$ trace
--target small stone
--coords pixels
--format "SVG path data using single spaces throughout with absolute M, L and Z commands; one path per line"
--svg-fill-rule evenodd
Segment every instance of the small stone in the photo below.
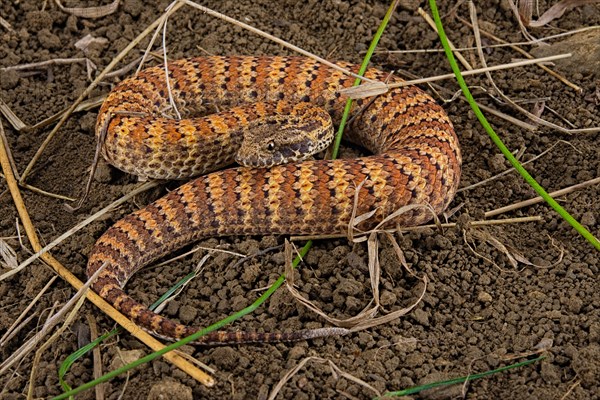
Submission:
M 117 352 L 113 358 L 110 364 L 110 371 L 115 370 L 124 366 L 139 359 L 144 356 L 144 351 L 139 349 L 127 350 L 119 350 L 117 347 Z
M 179 318 L 181 322 L 187 325 L 194 321 L 196 318 L 198 312 L 196 308 L 193 307 L 188 305 L 183 305 L 179 310 Z
M 424 326 L 429 326 L 429 313 L 420 309 L 415 309 L 411 315 L 418 323 Z
M 493 300 L 492 296 L 488 293 L 484 291 L 480 291 L 477 297 L 478 301 L 485 303 L 491 303 Z
M 61 48 L 61 42 L 58 36 L 57 36 L 52 33 L 47 29 L 43 29 L 38 32 L 38 39 L 42 47 L 49 50 L 55 50 Z
M 188 400 L 193 400 L 192 388 L 177 382 L 166 379 L 157 383 L 152 386 L 146 400 L 165 400 L 169 399 Z
M 224 346 L 216 348 L 211 355 L 212 360 L 218 368 L 226 370 L 230 370 L 234 368 L 238 364 L 239 360 L 239 356 L 235 350 L 231 347 Z
M 289 352 L 288 357 L 295 360 L 304 357 L 306 354 L 306 348 L 300 345 L 295 345 Z
M 387 290 L 385 290 L 381 292 L 380 299 L 380 304 L 385 307 L 387 307 L 391 306 L 395 304 L 397 300 L 397 296 L 392 292 Z
M 0 79 L 0 88 L 6 90 L 12 89 L 16 87 L 18 85 L 19 79 L 19 75 L 17 71 L 11 70 L 9 70 L 2 73 L 2 79 Z
M 597 222 L 596 217 L 592 211 L 588 211 L 584 212 L 581 218 L 581 224 L 586 226 L 591 227 L 595 226 Z

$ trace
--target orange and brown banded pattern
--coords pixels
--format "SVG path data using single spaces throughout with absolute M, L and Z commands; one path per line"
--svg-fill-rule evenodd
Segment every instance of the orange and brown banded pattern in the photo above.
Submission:
M 202 57 L 171 62 L 168 69 L 172 97 L 178 109 L 186 113 L 182 119 L 169 118 L 170 103 L 164 68 L 150 68 L 116 86 L 106 99 L 98 115 L 97 130 L 108 126 L 103 144 L 103 155 L 110 163 L 123 170 L 144 177 L 179 179 L 209 173 L 181 186 L 164 197 L 119 221 L 100 237 L 90 254 L 87 272 L 90 277 L 104 262 L 108 265 L 93 285 L 93 290 L 146 330 L 164 338 L 179 339 L 198 330 L 158 316 L 128 296 L 122 289 L 129 278 L 140 268 L 193 241 L 212 236 L 282 234 L 301 235 L 346 233 L 356 200 L 356 216 L 377 209 L 373 217 L 361 224 L 360 229 L 369 229 L 400 207 L 411 204 L 428 204 L 439 214 L 449 205 L 457 189 L 461 171 L 461 157 L 458 140 L 446 112 L 429 96 L 415 86 L 397 88 L 375 98 L 355 101 L 352 112 L 355 118 L 345 138 L 365 148 L 374 155 L 352 159 L 303 161 L 267 168 L 240 167 L 213 172 L 233 163 L 246 126 L 278 107 L 279 102 L 290 104 L 309 102 L 322 108 L 330 114 L 335 124 L 339 123 L 346 100 L 338 91 L 353 84 L 354 78 L 310 59 L 299 57 Z M 202 343 L 237 342 L 304 339 L 303 333 L 217 333 L 203 337 Z M 416 225 L 431 220 L 431 212 L 423 208 L 416 208 L 394 219 L 393 224 Z M 382 81 L 389 78 L 389 74 L 370 68 L 365 76 Z M 208 117 L 196 117 L 197 113 L 215 108 L 228 110 Z M 341 62 L 340 66 L 356 72 L 359 66 Z

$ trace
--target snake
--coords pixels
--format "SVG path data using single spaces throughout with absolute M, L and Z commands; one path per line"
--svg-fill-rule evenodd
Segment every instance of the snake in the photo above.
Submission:
M 461 153 L 457 136 L 446 112 L 432 97 L 416 86 L 392 85 L 404 81 L 393 74 L 369 67 L 363 75 L 368 79 L 387 83 L 391 87 L 384 94 L 352 101 L 350 126 L 343 139 L 365 149 L 368 155 L 353 158 L 327 159 L 296 159 L 297 152 L 321 150 L 331 125 L 339 125 L 348 99 L 340 90 L 353 86 L 355 78 L 327 64 L 303 56 L 207 56 L 173 61 L 164 66 L 150 67 L 116 85 L 107 96 L 97 116 L 96 130 L 103 157 L 117 168 L 145 179 L 191 179 L 163 197 L 118 221 L 100 236 L 88 256 L 87 277 L 104 267 L 90 288 L 147 332 L 163 338 L 178 340 L 197 332 L 200 328 L 185 325 L 154 313 L 124 292 L 125 283 L 138 270 L 193 242 L 206 238 L 241 235 L 322 235 L 347 233 L 350 223 L 355 229 L 366 231 L 382 225 L 392 227 L 422 225 L 448 208 L 457 190 L 461 172 Z M 201 337 L 196 343 L 209 344 L 298 340 L 310 337 L 306 332 L 239 332 L 216 331 Z M 335 62 L 338 67 L 357 73 L 360 66 L 345 62 Z M 299 142 L 286 141 L 286 137 L 308 132 L 307 139 Z M 258 131 L 243 150 L 244 137 L 250 131 Z M 297 160 L 276 165 L 265 157 L 270 153 L 276 161 Z M 256 149 L 260 156 L 239 156 Z M 241 159 L 249 160 L 247 165 L 232 166 Z M 291 122 L 278 123 L 288 114 Z M 392 214 L 397 210 L 411 205 L 402 213 Z M 354 217 L 369 215 L 357 222 Z M 277 127 L 269 134 L 269 126 Z

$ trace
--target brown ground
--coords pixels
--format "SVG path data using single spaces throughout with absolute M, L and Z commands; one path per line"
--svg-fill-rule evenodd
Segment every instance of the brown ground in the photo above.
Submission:
M 511 267 L 503 253 L 475 238 L 473 229 L 467 229 L 468 246 L 459 228 L 403 235 L 400 242 L 410 266 L 431 279 L 424 300 L 413 313 L 392 323 L 345 337 L 292 344 L 256 345 L 191 349 L 197 358 L 217 369 L 215 388 L 205 388 L 163 360 L 157 360 L 107 384 L 107 398 L 155 398 L 162 389 L 172 398 L 266 398 L 280 378 L 306 356 L 322 356 L 382 392 L 505 366 L 504 355 L 532 351 L 544 338 L 554 341 L 543 362 L 468 384 L 468 398 L 558 399 L 571 390 L 567 398 L 597 398 L 600 392 L 600 292 L 597 275 L 600 264 L 597 252 L 544 204 L 508 213 L 508 217 L 542 215 L 544 221 L 481 229 L 540 265 Z M 87 56 L 100 70 L 160 13 L 168 2 L 146 9 L 139 0 L 125 0 L 114 15 L 98 19 L 71 18 L 50 1 L 42 12 L 40 1 L 1 2 L 0 15 L 13 25 L 14 33 L 0 26 L 0 67 L 54 59 L 85 56 L 73 44 L 88 34 L 110 40 L 88 50 Z M 336 1 L 235 1 L 203 1 L 208 6 L 272 33 L 321 56 L 359 62 L 386 8 L 385 2 L 370 0 Z M 217 254 L 206 266 L 201 276 L 165 312 L 168 316 L 205 323 L 217 320 L 250 303 L 258 294 L 251 289 L 264 288 L 283 271 L 283 253 L 273 252 L 233 269 L 234 257 Z M 301 267 L 297 287 L 334 317 L 348 317 L 360 311 L 370 299 L 365 247 L 339 240 L 318 242 Z M 565 135 L 542 128 L 533 133 L 493 117 L 489 119 L 512 151 L 524 149 L 523 159 L 531 158 L 563 139 L 550 153 L 527 168 L 550 191 L 600 176 L 599 135 Z M 498 86 L 515 100 L 546 99 L 546 105 L 579 127 L 600 126 L 597 59 L 577 60 L 564 72 L 585 91 L 580 95 L 534 66 L 494 74 Z M 84 66 L 74 63 L 36 72 L 2 73 L 0 96 L 26 123 L 31 125 L 69 106 L 89 83 Z M 28 182 L 45 190 L 75 197 L 80 195 L 94 151 L 95 110 L 74 115 L 45 152 Z M 185 9 L 169 20 L 168 46 L 171 58 L 204 54 L 289 54 L 279 46 L 196 11 Z M 65 211 L 62 201 L 23 190 L 24 199 L 38 232 L 47 243 L 88 215 L 130 190 L 136 179 L 114 171 L 95 183 L 87 205 L 74 215 Z M 446 105 L 461 139 L 464 158 L 463 188 L 504 170 L 508 166 L 465 104 L 457 100 Z M 452 206 L 465 205 L 453 220 L 482 219 L 483 212 L 532 197 L 534 191 L 514 173 L 458 195 Z M 278 398 L 371 398 L 374 393 L 346 379 L 334 377 L 325 365 L 309 364 L 284 387 Z M 265 305 L 231 329 L 293 329 L 324 324 L 320 318 L 295 303 L 283 289 Z M 0 285 L 0 333 L 5 331 L 53 274 L 38 262 Z M 96 238 L 117 219 L 160 195 L 157 191 L 139 198 L 84 229 L 52 252 L 82 280 L 87 256 Z M 379 45 L 384 50 L 439 48 L 436 36 L 414 10 L 399 9 Z M 382 275 L 381 289 L 385 307 L 390 310 L 411 304 L 422 290 L 419 282 L 401 269 L 387 240 L 381 243 Z M 62 393 L 57 378 L 58 365 L 79 346 L 75 327 L 44 353 L 35 385 L 35 398 L 45 398 Z M 149 303 L 186 272 L 202 255 L 166 267 L 140 273 L 128 284 L 129 292 Z M 439 52 L 401 55 L 379 55 L 374 62 L 385 69 L 403 69 L 424 76 L 449 72 L 447 61 Z M 561 203 L 596 235 L 600 237 L 600 186 L 596 185 L 561 198 Z M 34 333 L 54 303 L 64 303 L 75 291 L 59 280 L 32 311 L 36 313 L 26 329 L 1 350 L 3 359 Z M 490 1 L 479 14 L 481 26 L 510 41 L 522 41 L 522 35 L 504 1 Z M 23 170 L 49 131 L 18 133 L 2 121 L 19 170 Z M 539 37 L 600 23 L 600 6 L 584 6 L 568 12 L 550 28 L 533 31 Z M 33 356 L 29 356 L 14 370 L 0 377 L 1 398 L 24 398 Z M 249 254 L 282 242 L 282 238 L 209 239 L 204 244 Z M 4 183 L 0 180 L 0 236 L 15 236 L 17 214 Z M 148 349 L 125 333 L 118 340 L 102 347 L 104 370 L 108 369 L 118 350 Z M 473 45 L 470 29 L 449 17 L 445 27 L 459 48 Z M 74 365 L 67 378 L 74 387 L 92 379 L 91 355 Z M 80 312 L 77 324 L 87 324 L 86 315 L 95 316 L 103 333 L 114 325 L 89 303 Z M 487 51 L 489 64 L 500 64 L 521 56 L 505 48 Z M 427 398 L 460 397 L 460 387 L 434 394 L 422 394 Z M 493 103 L 478 90 L 481 101 L 512 114 L 509 109 Z M 560 125 L 565 123 L 546 110 L 542 116 Z M 469 78 L 470 84 L 490 86 L 483 79 Z M 64 1 L 68 7 L 96 2 Z M 467 53 L 465 57 L 477 65 L 475 54 Z M 19 250 L 19 261 L 29 256 L 25 250 Z M 455 83 L 444 82 L 443 86 L 456 91 Z M 469 15 L 463 3 L 458 15 Z M 563 250 L 563 262 L 552 265 Z M 94 398 L 91 390 L 78 398 Z M 95 94 L 110 90 L 104 84 Z M 19 242 L 8 240 L 16 249 Z

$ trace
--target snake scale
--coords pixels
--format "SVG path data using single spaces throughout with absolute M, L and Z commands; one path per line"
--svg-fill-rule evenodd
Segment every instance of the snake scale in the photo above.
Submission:
M 415 86 L 396 88 L 374 98 L 355 101 L 352 109 L 353 121 L 345 139 L 363 147 L 374 155 L 350 159 L 302 161 L 268 167 L 240 167 L 214 171 L 233 163 L 241 139 L 236 131 L 263 115 L 291 104 L 310 103 L 324 109 L 338 125 L 346 100 L 338 90 L 352 86 L 354 78 L 316 61 L 302 57 L 224 57 L 210 56 L 169 62 L 168 80 L 163 67 L 153 67 L 121 82 L 111 91 L 100 110 L 96 130 L 106 129 L 102 152 L 108 162 L 127 172 L 149 178 L 180 179 L 210 172 L 181 186 L 164 197 L 117 222 L 98 239 L 89 257 L 87 272 L 89 277 L 104 264 L 108 265 L 92 286 L 93 290 L 141 327 L 158 336 L 177 340 L 198 330 L 159 316 L 127 295 L 123 288 L 128 279 L 139 269 L 193 241 L 214 236 L 291 234 L 298 235 L 332 234 L 346 232 L 351 216 L 376 210 L 372 217 L 359 225 L 359 229 L 369 229 L 403 205 L 428 204 L 439 214 L 450 204 L 458 186 L 461 170 L 461 155 L 454 129 L 444 110 L 428 95 Z M 302 333 L 214 332 L 200 339 L 202 343 L 245 342 L 303 339 Z M 431 220 L 431 212 L 422 208 L 415 208 L 393 220 L 393 224 L 416 225 Z M 394 82 L 402 80 L 375 69 L 368 69 L 365 76 L 374 80 Z M 220 107 L 228 110 L 203 118 L 193 118 L 194 113 L 206 111 L 207 107 Z M 173 112 L 170 96 L 178 109 L 190 113 L 181 119 L 170 117 Z M 341 67 L 357 73 L 359 66 L 339 61 Z

